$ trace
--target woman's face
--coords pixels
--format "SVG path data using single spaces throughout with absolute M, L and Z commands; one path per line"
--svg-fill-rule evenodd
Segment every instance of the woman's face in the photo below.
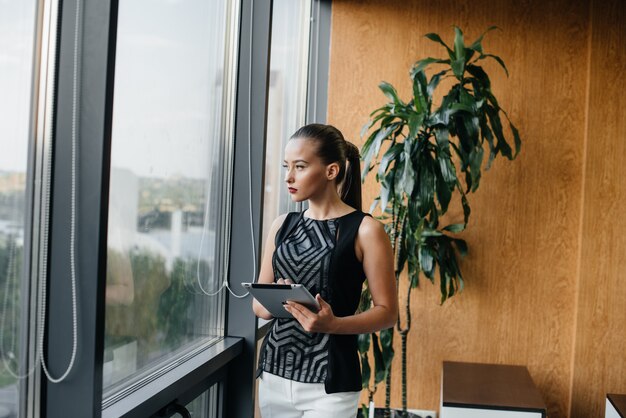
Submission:
M 322 191 L 329 186 L 329 181 L 333 181 L 337 174 L 338 168 L 338 164 L 334 163 L 327 166 L 323 164 L 321 160 L 316 154 L 316 141 L 298 138 L 295 138 L 288 141 L 285 151 L 285 157 L 283 165 L 285 172 L 285 180 L 293 201 L 304 201 Z

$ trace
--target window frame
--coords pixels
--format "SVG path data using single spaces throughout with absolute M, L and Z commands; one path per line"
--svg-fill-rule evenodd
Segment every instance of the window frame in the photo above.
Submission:
M 81 2 L 81 20 L 75 28 L 76 0 L 70 0 L 58 5 L 59 30 L 57 51 L 56 94 L 54 101 L 53 164 L 50 202 L 47 312 L 45 350 L 48 367 L 56 377 L 66 369 L 72 348 L 71 303 L 69 288 L 69 206 L 71 191 L 71 134 L 74 31 L 79 30 L 82 57 L 78 64 L 80 78 L 79 82 L 78 125 L 77 220 L 76 229 L 80 255 L 77 259 L 78 329 L 78 356 L 71 374 L 62 383 L 52 384 L 42 377 L 40 387 L 42 412 L 47 416 L 80 417 L 89 416 L 112 416 L 143 417 L 157 413 L 174 401 L 192 400 L 215 382 L 225 381 L 227 366 L 242 352 L 242 339 L 235 337 L 225 337 L 188 359 L 175 359 L 162 365 L 171 369 L 102 409 L 102 366 L 103 362 L 107 232 L 113 96 L 118 10 L 118 0 L 85 0 Z M 228 243 L 231 221 L 228 217 L 231 201 L 232 182 L 224 181 L 224 217 L 220 220 L 226 227 L 224 240 Z M 228 87 L 232 94 L 226 95 L 225 104 L 231 108 L 235 106 L 233 94 L 236 85 L 233 81 Z M 226 124 L 224 135 L 232 138 L 232 122 Z M 225 153 L 233 154 L 234 141 L 227 141 Z M 221 262 L 225 263 L 228 252 L 224 251 Z M 228 78 L 238 77 L 234 71 Z M 229 58 L 237 58 L 231 51 Z M 39 416 L 35 408 L 32 416 Z M 238 38 L 230 38 L 236 44 Z M 238 33 L 236 25 L 232 32 Z

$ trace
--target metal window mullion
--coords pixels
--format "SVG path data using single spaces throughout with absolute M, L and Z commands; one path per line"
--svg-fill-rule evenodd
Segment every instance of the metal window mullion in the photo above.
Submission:
M 224 277 L 227 276 L 230 257 L 229 251 L 231 236 L 231 214 L 234 156 L 234 142 L 235 130 L 238 63 L 237 59 L 240 29 L 241 9 L 239 0 L 230 0 L 228 5 L 229 11 L 227 19 L 227 31 L 224 62 L 224 86 L 222 99 L 223 107 L 221 128 L 224 147 L 222 157 L 226 165 L 223 171 L 221 216 L 219 242 L 216 246 L 219 250 L 217 283 L 221 285 Z M 219 301 L 217 305 L 218 323 L 222 336 L 226 327 L 226 288 L 219 296 Z
M 252 255 L 253 240 L 256 249 L 261 249 L 262 213 L 268 91 L 269 77 L 271 16 L 272 0 L 242 0 L 238 68 L 235 137 L 234 174 L 232 189 L 238 191 L 232 195 L 231 240 L 228 248 L 231 260 L 229 264 L 228 277 L 234 292 L 244 293 L 240 283 L 254 281 L 253 272 L 258 270 L 253 264 L 259 265 L 260 252 L 256 250 L 255 259 Z M 256 318 L 251 310 L 251 298 L 238 299 L 229 296 L 227 303 L 226 334 L 244 338 L 244 350 L 238 361 L 228 368 L 230 377 L 226 383 L 224 408 L 220 408 L 220 415 L 226 417 L 245 417 L 254 415 L 254 367 L 256 352 Z M 250 233 L 250 210 L 253 214 L 254 235 Z M 249 169 L 251 173 L 252 184 L 249 184 Z M 251 167 L 248 159 L 250 150 Z
M 306 123 L 326 123 L 327 116 L 328 84 L 330 50 L 331 0 L 313 0 L 311 19 L 312 21 L 311 28 L 309 66 L 309 73 L 307 103 L 307 112 Z
M 117 4 L 115 0 L 81 0 L 82 33 L 79 40 L 80 57 L 78 61 L 80 105 L 77 110 L 78 123 L 77 128 L 77 221 L 76 225 L 78 322 L 78 353 L 74 367 L 68 377 L 60 383 L 52 384 L 42 377 L 43 413 L 48 418 L 61 417 L 66 418 L 99 417 L 101 412 L 106 243 L 113 68 L 115 19 Z M 77 0 L 64 0 L 60 12 L 59 41 L 55 92 L 53 171 L 48 261 L 46 358 L 51 373 L 58 377 L 67 367 L 72 349 L 72 323 L 69 256 L 70 235 L 69 206 L 71 190 L 71 149 L 75 16 Z
M 26 352 L 25 370 L 31 371 L 24 384 L 20 385 L 20 416 L 32 418 L 39 416 L 40 406 L 40 369 L 36 366 L 38 361 L 40 304 L 39 299 L 39 279 L 41 270 L 46 268 L 41 262 L 42 216 L 48 208 L 49 203 L 45 197 L 44 185 L 47 184 L 47 173 L 45 167 L 51 145 L 53 98 L 56 57 L 56 47 L 58 12 L 58 0 L 41 0 L 37 3 L 36 20 L 36 30 L 34 50 L 34 68 L 32 82 L 33 90 L 32 97 L 33 109 L 29 139 L 29 167 L 27 177 L 27 190 L 26 211 L 27 227 L 25 233 L 28 248 L 25 247 L 24 258 L 25 264 L 24 277 L 29 277 L 24 288 L 27 292 L 29 302 L 22 322 L 27 328 L 23 346 Z

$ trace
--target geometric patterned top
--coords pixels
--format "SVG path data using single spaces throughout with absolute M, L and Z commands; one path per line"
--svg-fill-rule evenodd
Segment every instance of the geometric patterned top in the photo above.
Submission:
M 336 243 L 336 235 L 338 222 L 336 219 L 316 220 L 302 216 L 292 231 L 275 250 L 272 261 L 275 281 L 281 278 L 290 279 L 295 283 L 303 284 L 314 297 L 318 292 L 326 301 L 331 255 Z M 260 356 L 259 369 L 295 381 L 307 383 L 324 383 L 327 374 L 329 334 L 305 332 L 297 320 L 290 318 L 276 318 L 272 327 L 266 337 L 263 351 Z

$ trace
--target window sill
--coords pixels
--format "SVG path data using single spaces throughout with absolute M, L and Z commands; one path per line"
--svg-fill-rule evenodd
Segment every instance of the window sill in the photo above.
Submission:
M 102 411 L 102 418 L 135 417 L 146 417 L 154 414 L 184 393 L 192 389 L 214 375 L 240 354 L 243 349 L 243 339 L 234 337 L 225 337 L 183 363 L 120 399 L 104 407 Z

